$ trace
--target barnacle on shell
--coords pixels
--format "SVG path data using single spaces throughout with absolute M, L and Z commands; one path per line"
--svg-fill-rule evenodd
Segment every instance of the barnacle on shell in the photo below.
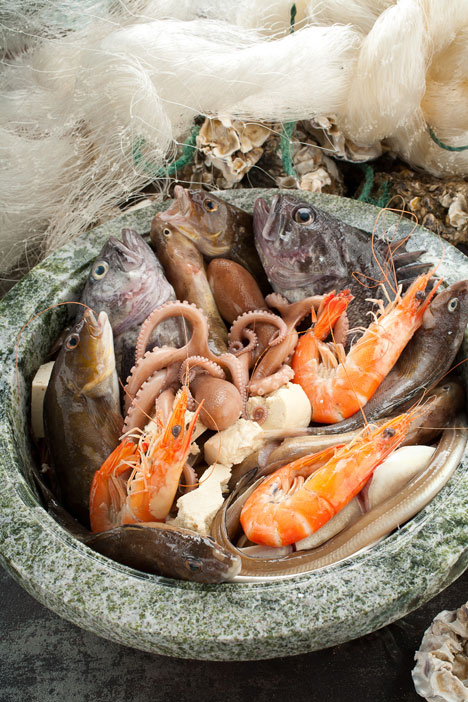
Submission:
M 262 145 L 272 133 L 268 127 L 258 123 L 252 123 L 226 118 L 207 118 L 203 124 L 197 137 L 197 146 L 205 156 L 207 165 L 213 165 L 221 171 L 226 181 L 228 187 L 241 180 L 254 164 L 259 160 L 263 153 Z
M 443 611 L 437 615 L 423 637 L 420 648 L 415 655 L 416 665 L 412 673 L 416 692 L 430 702 L 461 702 L 468 699 L 468 607 L 466 603 L 457 610 L 451 611 Z

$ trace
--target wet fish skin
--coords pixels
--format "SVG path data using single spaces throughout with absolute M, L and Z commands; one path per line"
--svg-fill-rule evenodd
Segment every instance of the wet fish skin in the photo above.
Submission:
M 283 295 L 291 302 L 295 302 L 307 296 L 350 288 L 354 299 L 348 310 L 351 327 L 368 325 L 370 304 L 366 298 L 386 299 L 382 288 L 372 281 L 382 281 L 384 277 L 380 265 L 386 271 L 389 279 L 394 281 L 393 262 L 398 281 L 402 278 L 405 288 L 421 271 L 421 265 L 425 271 L 431 266 L 416 263 L 416 270 L 412 265 L 422 252 L 407 252 L 400 242 L 385 243 L 381 240 L 375 240 L 373 249 L 368 234 L 339 220 L 310 204 L 288 195 L 276 194 L 270 207 L 262 197 L 256 200 L 253 213 L 255 244 L 268 278 L 275 291 Z M 392 299 L 396 294 L 386 282 L 386 289 Z
M 175 289 L 177 299 L 195 304 L 204 312 L 208 319 L 209 327 L 209 344 L 212 351 L 218 355 L 227 352 L 228 340 L 227 330 L 216 305 L 208 280 L 202 255 L 193 242 L 181 234 L 177 229 L 155 217 L 152 222 L 151 241 L 171 283 Z
M 125 379 L 134 363 L 134 351 L 139 331 L 144 321 L 155 308 L 168 301 L 176 299 L 175 291 L 166 278 L 163 268 L 151 248 L 134 229 L 122 229 L 122 241 L 112 236 L 106 243 L 93 264 L 82 294 L 81 301 L 97 312 L 104 311 L 108 314 L 113 331 L 117 366 L 121 378 Z M 171 319 L 164 322 L 157 328 L 151 339 L 151 346 L 158 345 L 179 346 L 183 341 L 183 331 L 180 319 Z
M 239 574 L 241 565 L 240 557 L 231 553 L 210 538 L 203 537 L 192 531 L 159 522 L 152 522 L 122 526 L 90 536 L 83 541 L 94 550 L 118 562 L 144 572 L 201 583 L 218 583 L 230 580 Z
M 49 447 L 50 459 L 59 483 L 63 505 L 70 513 L 85 525 L 89 525 L 89 492 L 93 475 L 117 444 L 122 430 L 123 421 L 120 411 L 119 391 L 111 327 L 105 312 L 101 312 L 97 319 L 91 310 L 86 310 L 82 319 L 75 324 L 59 352 L 44 399 L 44 416 L 45 434 Z
M 203 190 L 188 190 L 177 184 L 174 190 L 174 201 L 166 211 L 158 213 L 155 217 L 164 225 L 170 225 L 193 242 L 206 259 L 221 257 L 230 259 L 245 267 L 255 278 L 263 290 L 268 290 L 268 283 L 254 244 L 252 215 L 216 196 Z

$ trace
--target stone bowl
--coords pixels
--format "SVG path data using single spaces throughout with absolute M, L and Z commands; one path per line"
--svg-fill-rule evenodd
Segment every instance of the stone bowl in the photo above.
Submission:
M 77 541 L 45 512 L 35 488 L 30 468 L 36 458 L 30 437 L 30 383 L 58 334 L 75 313 L 75 306 L 58 306 L 23 326 L 48 306 L 78 298 L 92 261 L 110 234 L 119 236 L 122 227 L 133 227 L 142 233 L 149 231 L 151 218 L 168 204 L 147 207 L 112 220 L 63 247 L 30 272 L 0 303 L 1 350 L 0 355 L 0 560 L 12 577 L 40 602 L 64 618 L 107 639 L 142 650 L 182 658 L 217 660 L 250 660 L 300 654 L 336 645 L 376 630 L 409 613 L 443 590 L 466 569 L 468 556 L 468 477 L 466 456 L 448 484 L 416 517 L 373 547 L 339 563 L 308 574 L 281 581 L 203 585 L 144 574 L 109 560 Z M 436 261 L 444 255 L 437 272 L 449 282 L 468 277 L 468 260 L 462 253 L 421 228 L 415 229 L 407 248 L 427 250 L 426 259 Z M 379 211 L 376 207 L 334 196 L 301 193 L 302 197 L 352 224 L 372 232 Z M 272 191 L 246 190 L 219 193 L 228 200 L 250 210 L 257 196 L 272 197 Z M 385 228 L 398 226 L 398 234 L 405 235 L 413 229 L 411 222 L 385 214 Z

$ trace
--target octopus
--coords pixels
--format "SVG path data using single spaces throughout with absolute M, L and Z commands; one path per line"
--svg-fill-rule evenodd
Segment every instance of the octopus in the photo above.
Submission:
M 178 387 L 188 384 L 192 397 L 193 406 L 203 402 L 201 420 L 208 428 L 219 431 L 228 427 L 241 416 L 245 417 L 245 404 L 249 395 L 262 395 L 272 392 L 292 379 L 294 372 L 288 364 L 298 339 L 297 325 L 314 309 L 318 309 L 323 296 L 314 296 L 295 303 L 290 303 L 278 294 L 271 294 L 265 299 L 269 307 L 278 309 L 279 315 L 268 309 L 253 310 L 241 313 L 230 328 L 228 352 L 217 355 L 210 349 L 208 341 L 209 327 L 205 313 L 194 304 L 178 301 L 166 303 L 153 311 L 143 324 L 138 338 L 135 355 L 136 361 L 125 386 L 125 432 L 144 427 L 155 405 L 163 418 L 169 413 Z M 190 337 L 180 348 L 169 346 L 157 347 L 148 351 L 147 346 L 155 328 L 170 317 L 181 317 L 192 329 Z M 257 326 L 271 330 L 269 341 L 260 345 L 256 331 Z

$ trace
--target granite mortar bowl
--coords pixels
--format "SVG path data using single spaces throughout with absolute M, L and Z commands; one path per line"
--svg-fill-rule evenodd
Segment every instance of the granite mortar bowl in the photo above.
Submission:
M 336 645 L 375 630 L 407 614 L 440 592 L 464 571 L 468 563 L 468 492 L 467 455 L 445 488 L 415 518 L 369 550 L 328 568 L 282 581 L 204 585 L 143 574 L 120 565 L 96 553 L 70 536 L 42 507 L 30 472 L 34 456 L 29 430 L 30 382 L 55 339 L 74 313 L 72 306 L 59 306 L 31 322 L 22 332 L 18 345 L 18 375 L 15 366 L 15 345 L 23 324 L 52 304 L 78 298 L 92 261 L 110 234 L 119 236 L 122 226 L 148 233 L 154 213 L 168 204 L 153 205 L 117 218 L 75 240 L 42 262 L 2 300 L 0 313 L 1 354 L 0 431 L 0 560 L 14 579 L 43 604 L 70 621 L 105 638 L 146 651 L 184 658 L 218 660 L 249 660 L 299 654 Z M 449 282 L 468 277 L 468 260 L 462 253 L 419 227 L 408 244 L 409 249 L 426 248 L 426 260 L 438 260 L 446 250 L 437 272 Z M 356 226 L 372 232 L 379 209 L 338 197 L 300 193 L 302 197 Z M 219 193 L 223 197 L 249 210 L 258 195 L 271 198 L 272 191 L 245 190 Z M 413 230 L 410 221 L 402 220 L 397 231 L 401 236 Z M 399 220 L 395 215 L 384 216 L 387 227 Z

